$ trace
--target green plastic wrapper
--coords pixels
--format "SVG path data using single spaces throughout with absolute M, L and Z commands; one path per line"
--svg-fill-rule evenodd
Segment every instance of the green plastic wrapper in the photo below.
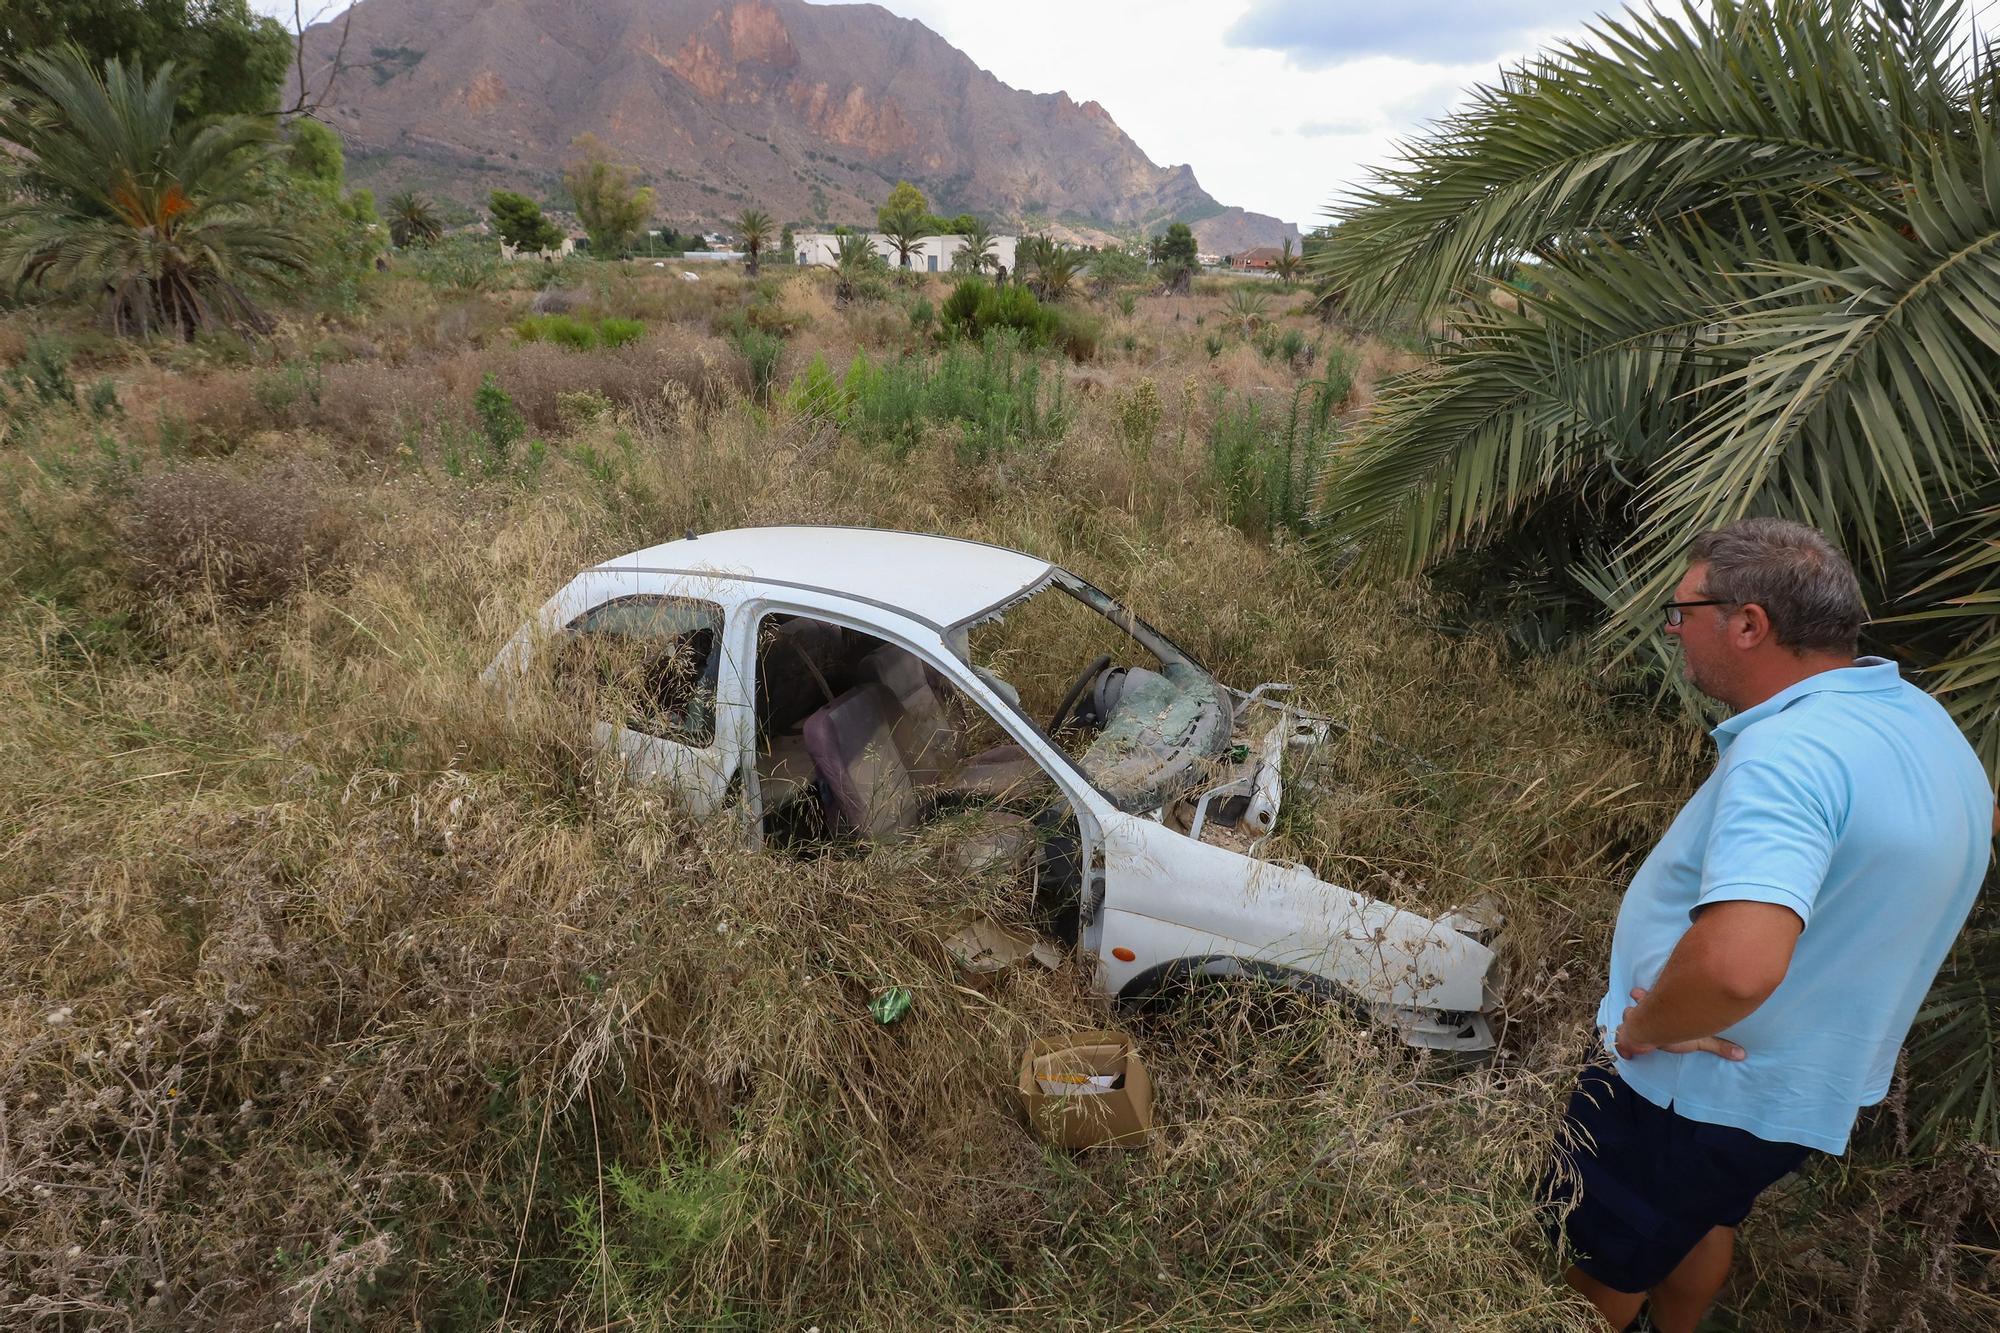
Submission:
M 913 996 L 907 988 L 893 987 L 878 994 L 869 1004 L 869 1011 L 879 1025 L 888 1025 L 897 1022 L 909 1012 L 913 1002 Z

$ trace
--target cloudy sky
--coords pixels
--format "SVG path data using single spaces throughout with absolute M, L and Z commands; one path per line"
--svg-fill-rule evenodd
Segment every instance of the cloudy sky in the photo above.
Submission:
M 1190 163 L 1208 191 L 1223 202 L 1315 226 L 1331 200 L 1474 85 L 1549 40 L 1582 34 L 1595 13 L 1618 10 L 1622 0 L 1011 0 L 992 6 L 962 0 L 881 0 L 887 9 L 925 23 L 1008 84 L 1038 92 L 1065 90 L 1079 100 L 1097 100 L 1156 163 Z
M 1592 15 L 1621 8 L 1622 0 L 1001 0 L 881 0 L 887 9 L 926 24 L 1006 83 L 1035 92 L 1066 91 L 1079 100 L 1097 100 L 1157 163 L 1190 163 L 1208 192 L 1221 200 L 1312 227 L 1334 197 L 1473 85 L 1549 41 L 1582 34 Z M 253 8 L 291 19 L 291 0 L 252 0 Z M 343 5 L 307 0 L 307 18 L 319 3 L 331 14 Z

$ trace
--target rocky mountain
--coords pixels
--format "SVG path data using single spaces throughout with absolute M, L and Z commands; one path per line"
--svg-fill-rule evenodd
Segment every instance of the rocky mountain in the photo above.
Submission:
M 1097 103 L 1012 89 L 920 23 L 871 5 L 812 5 L 799 0 L 361 0 L 351 14 L 308 30 L 309 87 L 337 75 L 321 114 L 348 140 L 351 176 L 378 189 L 422 188 L 473 206 L 502 186 L 550 196 L 572 140 L 591 132 L 654 186 L 660 217 L 678 223 L 720 220 L 754 205 L 792 223 L 867 223 L 898 178 L 918 183 L 940 215 L 972 210 L 1000 226 L 1051 226 L 1082 237 L 1150 231 L 1176 219 L 1192 224 L 1205 250 L 1228 253 L 1299 235 L 1293 224 L 1222 205 L 1200 187 L 1189 166 L 1157 167 Z

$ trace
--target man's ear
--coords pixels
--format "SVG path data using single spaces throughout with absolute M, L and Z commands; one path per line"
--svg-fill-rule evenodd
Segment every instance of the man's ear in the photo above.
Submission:
M 1760 604 L 1748 603 L 1739 608 L 1731 624 L 1731 633 L 1738 647 L 1746 650 L 1754 648 L 1771 636 L 1772 628 L 1768 613 Z

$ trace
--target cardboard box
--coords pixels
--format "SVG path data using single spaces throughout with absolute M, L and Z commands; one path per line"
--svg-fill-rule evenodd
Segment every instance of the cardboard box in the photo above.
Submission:
M 1061 955 L 1054 947 L 1031 932 L 1006 926 L 981 916 L 969 916 L 942 942 L 969 984 L 981 990 L 992 990 L 1005 971 L 1031 960 L 1048 970 L 1054 970 L 1061 965 Z
M 1030 1129 L 1042 1140 L 1071 1150 L 1099 1146 L 1140 1147 L 1149 1142 L 1152 1124 L 1150 1079 L 1127 1034 L 1113 1030 L 1095 1030 L 1035 1039 L 1024 1054 L 1016 1088 Z

